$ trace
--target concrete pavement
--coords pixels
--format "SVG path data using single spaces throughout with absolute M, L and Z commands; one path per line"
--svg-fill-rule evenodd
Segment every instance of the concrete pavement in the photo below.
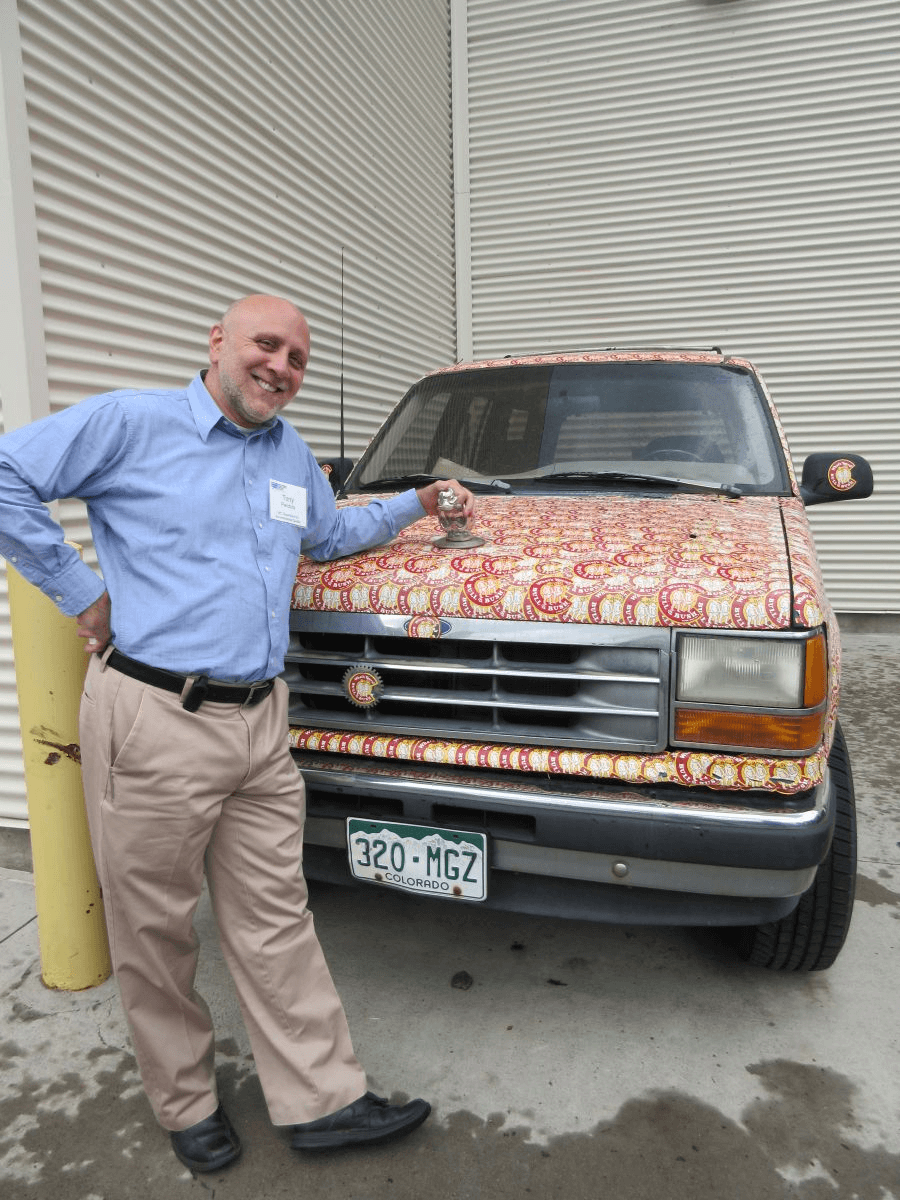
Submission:
M 422 1094 L 436 1105 L 432 1120 L 403 1143 L 319 1159 L 297 1157 L 269 1124 L 234 996 L 204 899 L 197 922 L 204 945 L 198 984 L 217 1020 L 221 1095 L 246 1144 L 243 1160 L 219 1174 L 194 1178 L 176 1162 L 143 1097 L 113 982 L 83 993 L 50 992 L 41 985 L 31 877 L 24 871 L 0 870 L 0 1195 L 5 1200 L 157 1200 L 204 1195 L 253 1200 L 305 1195 L 346 1200 L 491 1197 L 755 1200 L 900 1200 L 900 812 L 893 778 L 900 727 L 900 636 L 846 634 L 843 720 L 856 780 L 861 825 L 858 899 L 848 944 L 831 971 L 798 977 L 767 973 L 736 961 L 716 931 L 599 926 L 490 912 L 378 891 L 317 887 L 312 898 L 316 921 L 373 1089 L 398 1098 Z

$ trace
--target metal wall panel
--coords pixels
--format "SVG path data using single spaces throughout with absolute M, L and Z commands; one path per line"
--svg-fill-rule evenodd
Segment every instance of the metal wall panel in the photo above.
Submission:
M 207 329 L 233 298 L 256 290 L 288 295 L 306 311 L 312 331 L 312 359 L 300 399 L 285 412 L 318 453 L 338 450 L 341 363 L 343 359 L 347 454 L 357 456 L 406 387 L 425 370 L 454 358 L 455 332 L 449 18 L 446 0 L 174 0 L 18 0 L 35 197 L 51 404 L 56 410 L 93 393 L 125 386 L 180 386 L 205 364 Z M 68 534 L 94 559 L 83 507 L 69 502 L 60 507 Z M 0 632 L 0 709 L 11 687 Z M 9 748 L 0 740 L 0 774 Z
M 10 628 L 6 574 L 4 569 L 0 574 L 0 824 L 18 823 L 27 817 L 27 809 L 14 666 Z
M 9 613 L 8 592 L 5 563 L 0 560 L 0 824 L 17 824 L 26 820 L 27 810 L 12 641 Z M 3 432 L 2 415 L 2 397 L 0 397 L 0 432 Z
M 310 318 L 314 352 L 301 400 L 287 411 L 317 450 L 336 444 L 341 341 L 340 266 L 344 250 L 344 355 L 348 448 L 358 453 L 406 385 L 426 367 L 451 355 L 454 347 L 452 205 L 448 22 L 445 0 L 316 0 L 260 4 L 242 0 L 19 0 L 26 79 L 52 400 L 57 407 L 114 386 L 181 384 L 203 363 L 208 326 L 230 300 L 248 291 L 273 291 L 295 298 Z
M 838 610 L 900 612 L 900 407 L 897 390 L 900 316 L 900 71 L 900 6 L 888 0 L 591 0 L 469 0 L 467 38 L 473 342 L 476 354 L 626 344 L 721 346 L 754 359 L 768 381 L 799 459 L 814 450 L 854 450 L 869 456 L 876 473 L 876 496 L 860 505 L 819 507 L 811 513 L 831 599 Z
M 28 128 L 17 14 L 13 4 L 0 4 L 0 314 L 0 432 L 12 429 L 50 411 L 44 352 L 36 226 L 31 176 Z M 0 823 L 22 823 L 26 812 L 26 798 L 5 568 L 0 559 Z

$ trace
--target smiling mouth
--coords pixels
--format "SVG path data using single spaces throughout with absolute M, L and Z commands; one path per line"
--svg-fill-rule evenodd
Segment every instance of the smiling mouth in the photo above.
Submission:
M 263 389 L 265 391 L 271 394 L 277 394 L 283 391 L 283 387 L 271 385 L 254 374 L 253 378 Z

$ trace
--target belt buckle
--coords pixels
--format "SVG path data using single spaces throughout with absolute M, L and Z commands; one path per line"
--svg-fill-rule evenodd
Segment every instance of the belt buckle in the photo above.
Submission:
M 253 706 L 263 699 L 271 689 L 271 681 L 265 680 L 250 684 L 248 694 L 243 703 L 244 708 Z M 257 692 L 263 692 L 263 694 L 257 697 Z

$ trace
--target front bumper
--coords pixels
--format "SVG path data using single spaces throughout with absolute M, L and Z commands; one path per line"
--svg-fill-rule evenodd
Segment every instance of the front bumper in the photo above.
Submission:
M 822 784 L 798 796 L 785 797 L 759 792 L 721 792 L 672 786 L 627 787 L 562 776 L 520 776 L 511 781 L 510 774 L 294 752 L 308 789 L 304 868 L 309 878 L 352 883 L 347 862 L 345 818 L 360 815 L 441 828 L 474 829 L 489 833 L 489 877 L 486 907 L 619 923 L 738 925 L 776 920 L 790 912 L 813 881 L 817 867 L 828 852 L 834 825 L 834 793 L 828 772 Z

